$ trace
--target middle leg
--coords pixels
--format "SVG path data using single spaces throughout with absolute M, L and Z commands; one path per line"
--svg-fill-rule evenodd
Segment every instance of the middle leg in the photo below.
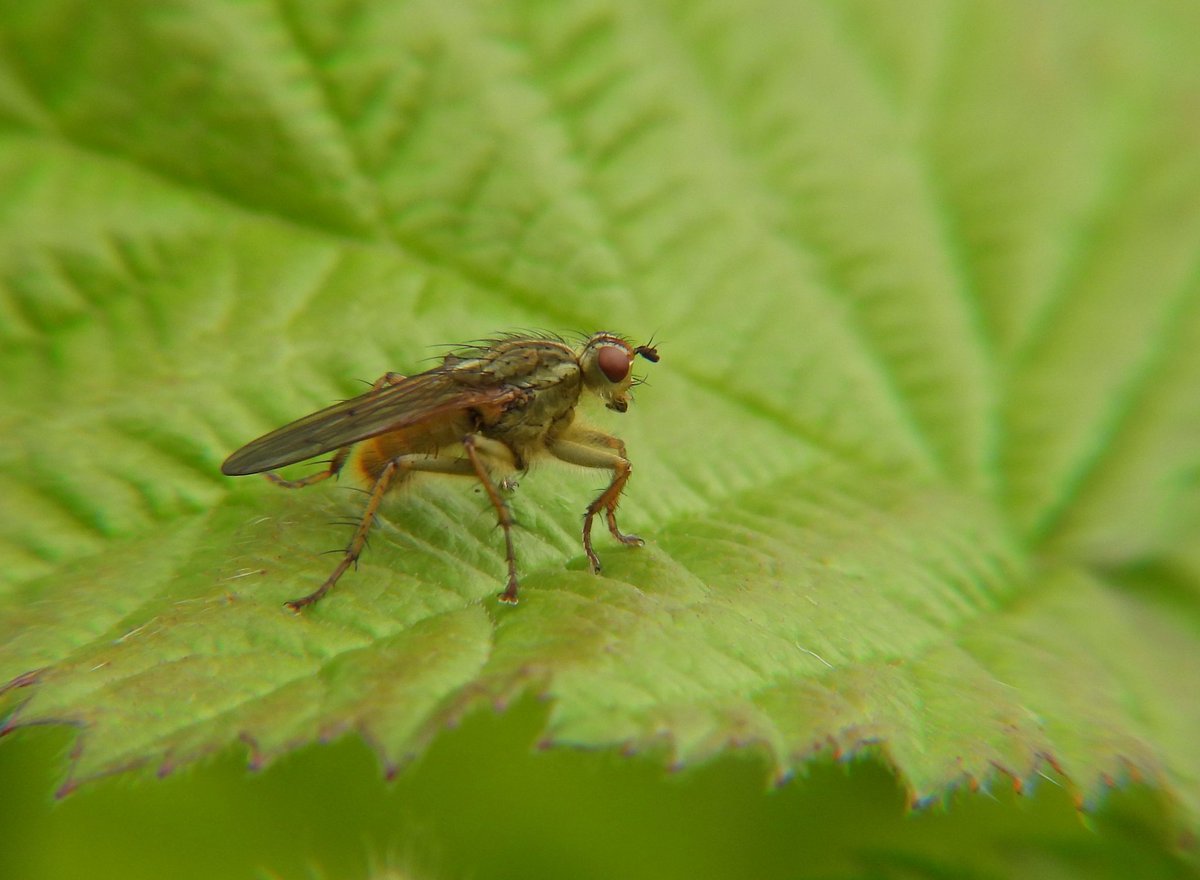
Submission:
M 503 444 L 498 441 L 475 434 L 469 434 L 463 438 L 462 443 L 471 467 L 485 490 L 497 514 L 498 520 L 503 531 L 506 547 L 506 560 L 508 572 L 506 588 L 499 596 L 499 600 L 507 604 L 518 604 L 518 581 L 512 530 L 514 522 L 508 506 L 483 462 L 483 455 L 513 458 L 512 452 Z

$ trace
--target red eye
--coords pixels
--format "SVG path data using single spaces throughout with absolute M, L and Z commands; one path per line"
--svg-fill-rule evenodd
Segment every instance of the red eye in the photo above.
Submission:
M 627 353 L 614 346 L 604 346 L 599 348 L 597 355 L 597 361 L 600 369 L 610 382 L 618 383 L 625 379 L 629 372 L 631 359 Z

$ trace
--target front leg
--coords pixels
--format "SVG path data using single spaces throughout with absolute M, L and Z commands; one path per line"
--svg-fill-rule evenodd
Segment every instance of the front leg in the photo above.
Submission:
M 593 517 L 603 508 L 610 533 L 623 544 L 640 546 L 645 542 L 635 535 L 623 534 L 617 526 L 616 511 L 622 491 L 632 472 L 632 464 L 626 456 L 625 444 L 619 439 L 596 431 L 574 428 L 567 431 L 549 445 L 549 451 L 560 460 L 585 467 L 607 469 L 614 473 L 609 486 L 585 509 L 582 539 L 591 570 L 595 573 L 601 572 L 600 562 L 592 547 L 591 530 Z

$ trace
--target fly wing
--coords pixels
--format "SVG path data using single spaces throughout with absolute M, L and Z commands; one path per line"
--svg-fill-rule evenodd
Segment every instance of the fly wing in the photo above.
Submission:
M 476 407 L 503 407 L 522 393 L 512 386 L 500 384 L 482 388 L 466 386 L 449 371 L 438 369 L 407 378 L 398 383 L 340 402 L 280 428 L 251 442 L 232 454 L 222 465 L 222 473 L 233 476 L 258 473 L 302 461 L 374 436 L 433 420 L 449 418 Z

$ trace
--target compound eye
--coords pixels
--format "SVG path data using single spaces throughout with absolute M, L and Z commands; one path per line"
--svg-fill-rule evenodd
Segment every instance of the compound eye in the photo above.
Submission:
M 615 383 L 623 381 L 629 373 L 631 361 L 629 354 L 616 346 L 606 345 L 599 348 L 597 355 L 597 361 L 600 369 L 610 382 Z

